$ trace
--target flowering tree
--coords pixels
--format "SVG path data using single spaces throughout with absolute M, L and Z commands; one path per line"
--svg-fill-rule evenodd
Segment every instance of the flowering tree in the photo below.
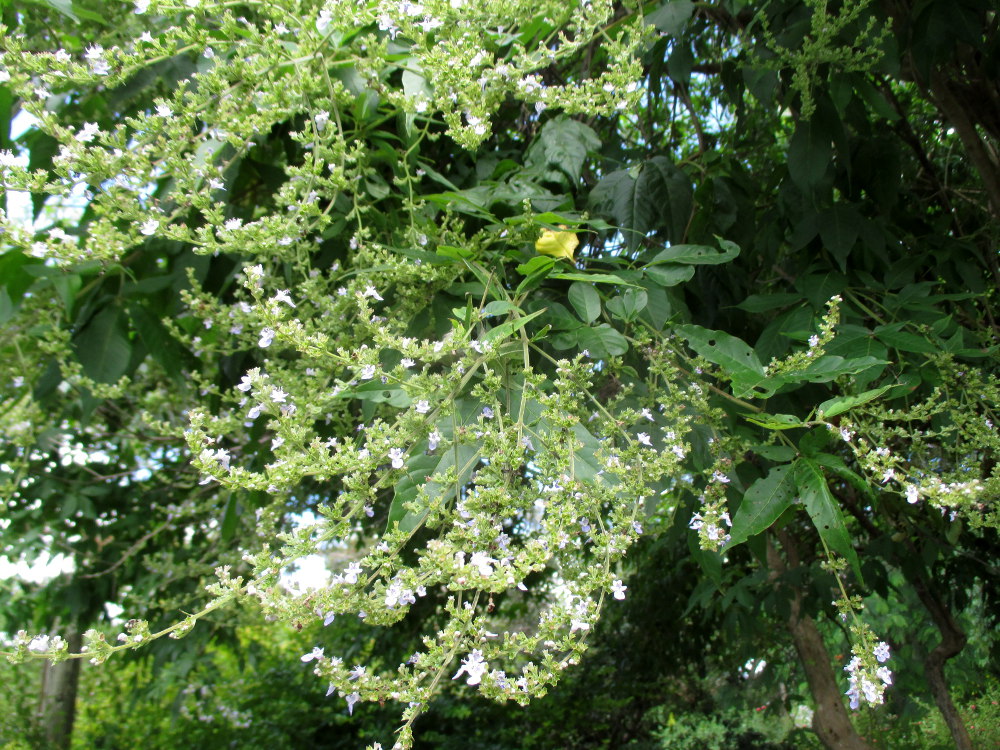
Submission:
M 2 152 L 4 189 L 31 194 L 38 221 L 3 220 L 4 425 L 8 553 L 57 544 L 72 554 L 87 603 L 62 618 L 81 627 L 117 598 L 131 619 L 116 637 L 92 627 L 78 645 L 52 623 L 17 633 L 7 658 L 105 661 L 118 651 L 189 634 L 198 621 L 235 602 L 252 600 L 268 618 L 294 623 L 358 616 L 376 629 L 398 624 L 427 595 L 441 602 L 419 637 L 388 673 L 344 662 L 318 645 L 302 655 L 329 692 L 347 703 L 396 701 L 403 717 L 395 745 L 410 747 L 414 722 L 446 684 L 460 680 L 489 699 L 522 703 L 545 694 L 581 656 L 603 607 L 627 596 L 622 560 L 639 536 L 683 524 L 698 541 L 691 552 L 714 585 L 732 561 L 766 569 L 761 586 L 780 595 L 816 704 L 815 730 L 828 747 L 863 747 L 843 705 L 880 704 L 891 680 L 889 646 L 865 624 L 859 595 L 879 583 L 878 566 L 903 566 L 947 644 L 927 665 L 928 683 L 960 746 L 969 741 L 950 703 L 942 664 L 962 643 L 936 575 L 902 562 L 928 541 L 997 525 L 995 330 L 989 280 L 997 280 L 994 219 L 1000 205 L 990 117 L 951 106 L 981 84 L 963 50 L 992 50 L 993 36 L 970 33 L 959 51 L 927 46 L 926 20 L 901 5 L 886 16 L 865 1 L 774 3 L 759 12 L 740 3 L 382 2 L 287 0 L 258 4 L 147 0 L 101 11 L 53 1 L 39 18 L 5 18 L 4 107 L 32 115 L 32 129 Z M 805 570 L 850 627 L 853 657 L 839 686 L 815 621 L 817 600 L 784 584 Z M 280 575 L 307 555 L 348 546 L 358 550 L 322 589 L 288 592 Z M 510 622 L 506 609 L 534 588 L 543 592 L 530 630 Z M 179 599 L 212 570 L 195 613 L 178 616 Z M 971 2 L 959 16 L 993 33 L 997 20 Z M 955 149 L 967 151 L 974 170 L 949 162 Z M 71 18 L 79 36 L 51 31 Z

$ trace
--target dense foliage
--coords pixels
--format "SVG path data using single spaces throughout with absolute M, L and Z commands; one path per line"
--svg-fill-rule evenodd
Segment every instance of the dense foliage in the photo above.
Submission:
M 129 682 L 204 717 L 205 744 L 254 725 L 256 744 L 300 746 L 307 725 L 266 725 L 266 714 L 310 714 L 320 723 L 352 728 L 355 711 L 378 717 L 357 739 L 411 747 L 418 718 L 436 747 L 483 730 L 462 720 L 473 691 L 512 710 L 544 696 L 565 711 L 563 747 L 629 743 L 793 742 L 720 710 L 755 697 L 787 722 L 798 705 L 812 712 L 810 740 L 841 749 L 871 746 L 847 710 L 880 706 L 917 717 L 933 702 L 955 746 L 974 742 L 944 673 L 950 658 L 976 664 L 983 676 L 959 686 L 973 698 L 995 670 L 998 448 L 997 322 L 1000 106 L 997 16 L 987 0 L 629 2 L 290 0 L 263 3 L 143 0 L 133 5 L 42 0 L 3 10 L 0 155 L 5 196 L 0 273 L 3 553 L 34 560 L 42 550 L 69 556 L 73 571 L 38 587 L 12 578 L 4 620 L 11 662 L 50 659 L 43 702 L 49 743 L 68 746 L 79 658 L 107 666 L 106 692 Z M 333 574 L 318 588 L 282 583 L 315 554 L 326 557 Z M 279 709 L 262 697 L 272 680 L 299 686 L 303 661 L 318 679 Z M 621 692 L 559 702 L 588 683 L 570 670 Z M 200 668 L 220 682 L 192 709 Z M 606 717 L 598 732 L 579 725 L 583 703 Z M 659 693 L 647 694 L 618 674 L 649 674 Z M 641 650 L 617 662 L 616 633 Z M 516 731 L 553 737 L 545 722 L 523 722 Z M 29 123 L 12 142 L 11 122 Z

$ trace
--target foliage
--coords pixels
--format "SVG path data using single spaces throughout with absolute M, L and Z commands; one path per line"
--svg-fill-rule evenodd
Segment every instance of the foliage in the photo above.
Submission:
M 885 702 L 899 646 L 864 613 L 864 595 L 906 604 L 935 626 L 943 645 L 927 648 L 928 686 L 944 715 L 953 715 L 942 665 L 965 646 L 954 612 L 974 611 L 985 633 L 997 622 L 994 558 L 1000 489 L 995 303 L 1000 172 L 987 157 L 999 135 L 989 93 L 998 18 L 979 0 L 884 8 L 868 2 L 659 3 L 279 0 L 263 4 L 154 0 L 104 7 L 39 1 L 30 19 L 3 3 L 3 122 L 23 110 L 35 124 L 0 152 L 4 191 L 29 195 L 35 224 L 4 214 L 0 274 L 3 484 L 9 499 L 3 552 L 34 557 L 41 546 L 71 554 L 76 571 L 40 589 L 12 581 L 9 660 L 107 659 L 154 642 L 152 660 L 188 655 L 166 690 L 183 706 L 180 684 L 204 653 L 232 685 L 243 642 L 223 614 L 240 603 L 312 639 L 285 646 L 337 700 L 336 725 L 363 704 L 393 707 L 403 717 L 394 742 L 411 747 L 416 719 L 439 710 L 453 722 L 467 709 L 435 702 L 446 688 L 520 706 L 549 693 L 594 641 L 606 606 L 636 594 L 646 574 L 670 583 L 687 668 L 700 663 L 690 644 L 701 644 L 719 669 L 733 669 L 723 647 L 746 658 L 791 652 L 772 632 L 786 628 L 799 652 L 810 635 L 847 653 L 840 689 L 816 680 L 830 665 L 804 659 L 819 734 L 844 711 L 838 691 L 856 708 Z M 283 575 L 314 554 L 338 555 L 329 584 L 311 591 L 282 586 Z M 211 745 L 229 738 L 248 708 L 223 690 L 212 714 L 236 719 L 188 730 Z M 109 601 L 125 607 L 121 633 L 98 627 Z M 673 732 L 730 733 L 725 723 L 684 720 Z M 649 564 L 660 556 L 699 580 L 692 584 Z M 938 20 L 960 40 L 957 50 L 939 42 Z M 58 633 L 85 630 L 79 654 Z M 642 555 L 644 536 L 665 547 Z M 713 626 L 695 637 L 693 618 Z

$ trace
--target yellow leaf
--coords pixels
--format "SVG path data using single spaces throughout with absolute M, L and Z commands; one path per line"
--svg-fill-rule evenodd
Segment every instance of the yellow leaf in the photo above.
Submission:
M 539 253 L 564 259 L 571 262 L 575 261 L 573 253 L 579 242 L 576 233 L 569 231 L 556 231 L 545 229 L 535 244 L 535 249 Z M 561 229 L 567 229 L 563 225 Z

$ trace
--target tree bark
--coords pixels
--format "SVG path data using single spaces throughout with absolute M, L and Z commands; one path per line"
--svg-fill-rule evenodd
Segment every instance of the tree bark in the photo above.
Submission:
M 969 733 L 950 696 L 944 672 L 945 661 L 959 654 L 967 642 L 966 634 L 954 619 L 944 602 L 933 592 L 925 581 L 919 579 L 914 582 L 914 587 L 921 601 L 932 617 L 941 635 L 941 641 L 928 655 L 925 660 L 925 675 L 934 700 L 946 723 L 958 750 L 973 750 L 973 745 Z
M 41 695 L 38 715 L 46 746 L 55 750 L 70 750 L 80 667 L 80 659 L 71 659 L 55 664 L 45 662 L 43 669 Z M 70 652 L 79 652 L 82 646 L 82 638 L 78 633 L 67 636 Z
M 806 676 L 808 684 L 816 706 L 813 718 L 813 729 L 827 750 L 871 750 L 870 746 L 858 735 L 845 709 L 841 692 L 830 665 L 831 661 L 821 635 L 813 619 L 802 611 L 802 593 L 793 588 L 791 606 L 787 620 L 787 624 Z M 768 539 L 767 552 L 767 562 L 772 572 L 771 576 L 774 581 L 786 570 L 786 566 L 774 545 Z M 794 543 L 787 534 L 779 532 L 779 538 L 788 558 L 788 565 L 793 568 L 798 566 L 798 558 Z

